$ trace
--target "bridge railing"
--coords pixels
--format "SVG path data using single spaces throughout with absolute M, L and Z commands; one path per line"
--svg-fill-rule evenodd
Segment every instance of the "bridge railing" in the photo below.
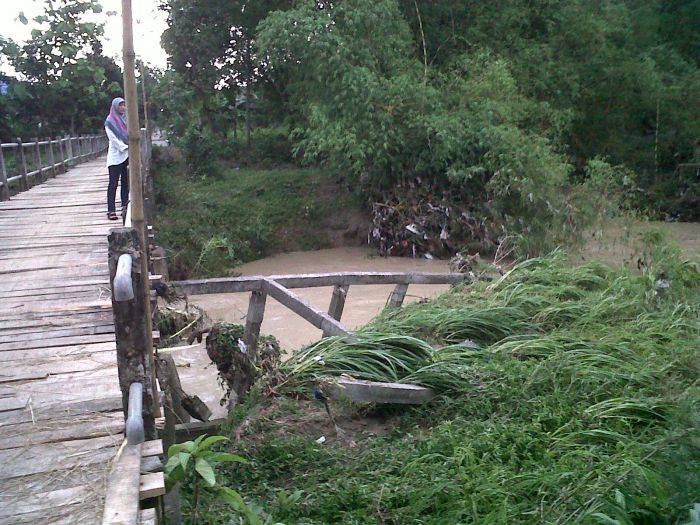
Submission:
M 108 138 L 104 135 L 67 136 L 53 139 L 49 138 L 41 140 L 37 138 L 25 143 L 19 138 L 14 142 L 0 144 L 0 201 L 9 199 L 12 194 L 21 192 L 54 176 L 81 162 L 91 159 L 105 151 L 108 146 Z

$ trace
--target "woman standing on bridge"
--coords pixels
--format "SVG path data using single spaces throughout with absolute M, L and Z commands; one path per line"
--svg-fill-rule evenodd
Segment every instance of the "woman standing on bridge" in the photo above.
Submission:
M 107 159 L 107 165 L 109 173 L 109 182 L 107 194 L 108 216 L 109 220 L 117 220 L 115 201 L 117 185 L 121 184 L 120 196 L 123 210 L 126 208 L 129 198 L 128 157 L 128 136 L 126 120 L 126 109 L 124 99 L 119 97 L 112 100 L 110 111 L 105 123 L 105 130 L 109 140 L 109 145 Z

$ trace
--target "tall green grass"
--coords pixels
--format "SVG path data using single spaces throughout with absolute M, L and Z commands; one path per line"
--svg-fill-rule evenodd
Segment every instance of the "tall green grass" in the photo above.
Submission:
M 572 523 L 673 524 L 687 522 L 691 506 L 700 500 L 700 340 L 698 323 L 700 280 L 696 267 L 680 260 L 664 247 L 640 273 L 610 269 L 594 263 L 572 268 L 561 253 L 524 262 L 497 281 L 458 288 L 433 301 L 384 312 L 353 341 L 331 337 L 299 352 L 285 366 L 285 387 L 298 391 L 322 377 L 346 374 L 365 379 L 403 381 L 427 385 L 440 394 L 434 403 L 401 412 L 391 423 L 393 430 L 383 437 L 357 438 L 359 446 L 318 445 L 305 436 L 279 435 L 270 421 L 256 429 L 265 437 L 243 447 L 254 460 L 253 469 L 232 471 L 230 482 L 264 507 L 272 519 L 289 524 L 347 523 L 444 524 L 475 523 Z M 671 288 L 659 294 L 656 283 L 661 272 L 668 278 Z

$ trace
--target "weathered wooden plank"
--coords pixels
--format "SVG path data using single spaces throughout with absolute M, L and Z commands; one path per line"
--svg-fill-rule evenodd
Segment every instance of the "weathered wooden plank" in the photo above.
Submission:
M 418 385 L 397 383 L 374 382 L 344 378 L 339 378 L 330 386 L 330 396 L 361 403 L 411 404 L 420 404 L 430 401 L 434 396 L 433 390 Z
M 163 443 L 161 439 L 146 441 L 142 444 L 142 448 L 141 452 L 142 458 L 152 456 L 156 456 L 163 455 L 164 452 L 163 447 Z
M 6 523 L 10 524 L 23 523 L 56 523 L 55 519 L 59 519 L 63 517 L 60 512 L 66 506 L 90 505 L 95 503 L 95 488 L 87 485 L 81 485 L 76 487 L 60 488 L 56 490 L 34 494 L 26 494 L 19 497 L 0 494 L 0 524 Z
M 120 435 L 83 439 L 37 445 L 16 449 L 0 450 L 0 479 L 9 479 L 33 474 L 49 472 L 107 462 L 113 457 L 117 447 L 124 438 Z
M 65 357 L 76 359 L 79 357 L 89 357 L 99 352 L 109 352 L 117 350 L 115 342 L 108 342 L 106 343 L 97 343 L 78 345 L 73 345 L 69 344 L 65 346 L 45 348 L 37 348 L 22 350 L 16 350 L 0 351 L 0 362 L 8 362 L 15 361 Z
M 42 379 L 52 376 L 99 370 L 116 366 L 116 351 L 97 353 L 93 355 L 67 356 L 57 357 L 49 356 L 37 358 L 12 361 L 2 361 L 3 368 L 7 368 L 8 372 L 0 371 L 0 378 L 12 378 L 8 381 L 0 381 L 1 382 L 15 382 Z
M 39 422 L 31 422 L 0 427 L 0 450 L 5 450 L 57 442 L 124 434 L 124 419 L 121 412 L 112 412 L 110 413 L 90 413 L 86 421 L 82 421 L 74 416 L 70 417 Z
M 339 273 L 324 273 L 297 275 L 252 276 L 229 278 L 215 278 L 172 282 L 171 284 L 188 294 L 194 295 L 199 294 L 228 293 L 248 292 L 261 289 L 264 279 L 272 280 L 289 289 L 331 286 L 370 285 L 403 284 L 454 284 L 464 281 L 464 275 L 456 273 L 421 273 L 417 272 L 409 273 L 385 272 L 341 272 Z
M 157 521 L 156 516 L 156 512 L 154 508 L 149 509 L 145 509 L 141 510 L 140 515 L 140 525 L 156 525 Z
M 15 425 L 27 423 L 37 424 L 36 422 L 54 419 L 63 419 L 68 420 L 86 415 L 98 415 L 102 413 L 118 411 L 121 415 L 121 396 L 112 396 L 69 403 L 49 404 L 35 408 L 30 412 L 28 409 L 19 411 L 7 412 L 0 414 L 0 428 Z
M 20 341 L 13 343 L 4 343 L 0 344 L 0 353 L 12 350 L 25 350 L 37 348 L 45 348 L 66 346 L 69 344 L 76 344 L 83 343 L 85 344 L 110 342 L 115 340 L 113 332 L 99 334 L 61 337 L 56 337 L 44 339 L 38 338 L 30 338 L 30 340 Z
M 114 466 L 110 472 L 102 522 L 103 525 L 137 525 L 139 517 L 139 508 L 138 503 L 140 492 L 141 443 L 136 445 L 123 445 L 115 461 Z
M 139 498 L 142 500 L 164 495 L 165 493 L 165 484 L 163 472 L 155 472 L 153 473 L 145 474 L 140 476 Z
M 304 300 L 280 284 L 272 280 L 265 280 L 265 291 L 273 298 L 305 319 L 325 333 L 332 335 L 350 335 L 350 333 L 342 324 L 325 313 L 315 309 Z
M 35 341 L 47 339 L 61 338 L 92 335 L 114 334 L 114 327 L 107 324 L 96 324 L 94 325 L 88 325 L 58 329 L 34 330 L 27 333 L 17 333 L 7 334 L 0 329 L 0 347 L 4 344 L 8 343 L 26 341 Z
M 113 322 L 96 316 L 90 323 L 82 323 L 77 320 L 72 320 L 73 322 L 69 324 L 64 324 L 48 322 L 44 322 L 37 325 L 36 321 L 26 320 L 26 326 L 7 326 L 0 323 L 0 337 L 5 337 L 9 335 L 14 335 L 40 333 L 47 331 L 56 331 L 74 329 L 87 329 L 89 333 L 102 332 L 113 328 Z M 86 335 L 84 333 L 76 335 Z

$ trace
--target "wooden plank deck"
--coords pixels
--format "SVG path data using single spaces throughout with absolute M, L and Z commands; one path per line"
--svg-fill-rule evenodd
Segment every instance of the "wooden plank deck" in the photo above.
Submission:
M 103 157 L 79 165 L 0 204 L 0 525 L 22 523 L 100 523 L 106 480 L 112 460 L 123 439 L 124 424 L 117 374 L 107 259 L 107 237 L 109 229 L 118 225 L 106 219 L 107 171 Z

